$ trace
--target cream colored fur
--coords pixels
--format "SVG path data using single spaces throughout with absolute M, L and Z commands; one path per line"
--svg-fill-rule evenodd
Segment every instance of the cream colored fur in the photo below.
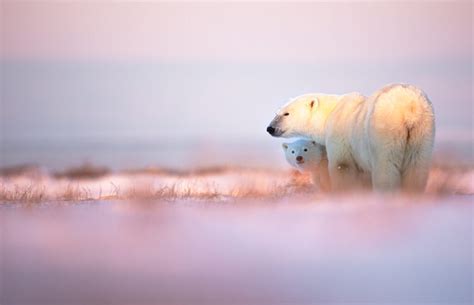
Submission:
M 317 94 L 307 94 L 294 99 L 280 110 L 270 125 L 276 129 L 274 136 L 289 137 L 300 136 L 310 138 L 325 146 L 327 150 L 332 188 L 336 190 L 344 190 L 352 188 L 360 175 L 369 174 L 371 178 L 374 189 L 378 191 L 392 191 L 403 190 L 417 192 L 424 191 L 431 161 L 435 130 L 434 114 L 432 104 L 424 93 L 414 86 L 402 84 L 393 84 L 384 87 L 368 98 L 358 93 L 352 93 L 340 96 Z
M 328 170 L 328 163 L 326 151 L 324 146 L 315 142 L 315 141 L 301 139 L 290 143 L 283 143 L 282 147 L 285 153 L 285 157 L 289 164 L 296 168 L 301 172 L 307 172 L 311 173 L 312 181 L 316 188 L 326 191 L 330 190 L 330 180 Z

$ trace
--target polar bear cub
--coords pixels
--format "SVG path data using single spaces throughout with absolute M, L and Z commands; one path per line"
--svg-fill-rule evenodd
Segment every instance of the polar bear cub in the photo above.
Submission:
M 287 162 L 301 172 L 311 172 L 312 180 L 315 185 L 323 190 L 329 190 L 329 180 L 327 156 L 325 147 L 311 140 L 300 139 L 291 143 L 283 143 L 282 147 L 285 153 L 285 155 Z
M 435 132 L 434 110 L 430 101 L 424 92 L 414 86 L 405 84 L 392 84 L 382 88 L 368 98 L 358 93 L 342 95 L 306 94 L 293 99 L 279 110 L 275 117 L 267 128 L 267 132 L 276 137 L 302 137 L 309 138 L 326 147 L 332 190 L 349 190 L 362 172 L 370 175 L 373 188 L 377 191 L 394 191 L 403 190 L 413 192 L 422 192 L 426 186 L 432 155 Z

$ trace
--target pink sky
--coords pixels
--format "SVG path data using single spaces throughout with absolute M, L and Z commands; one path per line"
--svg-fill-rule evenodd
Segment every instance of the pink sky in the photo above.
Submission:
M 151 140 L 173 138 L 253 139 L 262 143 L 275 143 L 264 131 L 275 110 L 290 97 L 309 92 L 343 93 L 357 91 L 368 95 L 387 83 L 402 82 L 414 84 L 425 90 L 435 106 L 438 135 L 472 134 L 472 2 L 339 3 L 194 3 L 112 2 L 9 1 L 0 0 L 2 80 L 2 125 L 11 139 L 80 138 L 145 138 Z
M 223 4 L 211 3 L 196 4 L 184 3 L 103 3 L 79 2 L 71 3 L 49 2 L 24 2 L 2 1 L 1 22 L 2 44 L 2 57 L 8 59 L 153 59 L 163 61 L 254 61 L 309 62 L 325 60 L 393 60 L 411 58 L 468 57 L 472 54 L 472 5 L 471 1 L 450 3 L 332 3 L 292 3 L 227 3 Z

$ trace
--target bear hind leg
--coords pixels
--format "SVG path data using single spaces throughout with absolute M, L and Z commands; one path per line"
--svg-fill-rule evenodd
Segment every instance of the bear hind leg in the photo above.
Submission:
M 372 172 L 372 185 L 374 190 L 378 192 L 396 192 L 400 190 L 402 183 L 402 179 L 400 171 L 400 167 L 395 161 L 388 159 L 384 159 L 381 155 L 379 160 L 375 162 L 374 168 Z
M 428 178 L 431 164 L 432 148 L 432 142 L 428 141 L 416 149 L 413 149 L 410 154 L 405 155 L 404 169 L 402 173 L 402 187 L 404 191 L 411 193 L 419 193 L 424 192 Z

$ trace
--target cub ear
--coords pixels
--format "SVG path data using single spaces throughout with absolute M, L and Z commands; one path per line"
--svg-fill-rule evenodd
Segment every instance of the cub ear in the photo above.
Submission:
M 310 104 L 310 108 L 312 109 L 319 106 L 319 100 L 316 98 L 315 98 L 311 100 Z
M 282 146 L 285 151 L 288 149 L 288 144 L 287 143 L 283 143 Z

